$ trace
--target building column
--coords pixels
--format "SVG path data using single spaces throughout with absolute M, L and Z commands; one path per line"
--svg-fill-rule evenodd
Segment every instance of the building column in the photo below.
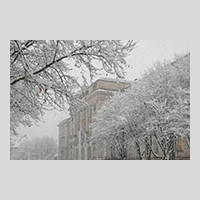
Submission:
M 87 150 L 86 137 L 86 133 L 84 133 L 84 142 L 85 156 L 85 160 L 87 160 Z
M 104 160 L 106 157 L 106 141 L 104 141 Z
M 78 159 L 81 160 L 81 132 L 79 129 L 78 136 Z

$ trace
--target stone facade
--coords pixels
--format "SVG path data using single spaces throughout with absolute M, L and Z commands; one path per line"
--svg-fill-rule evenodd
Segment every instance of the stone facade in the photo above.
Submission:
M 104 146 L 107 144 L 96 144 L 89 141 L 89 137 L 92 136 L 92 133 L 89 126 L 95 120 L 94 117 L 96 116 L 97 112 L 108 98 L 113 95 L 113 92 L 120 91 L 125 89 L 130 86 L 130 82 L 126 81 L 120 81 L 118 82 L 114 79 L 99 79 L 89 87 L 87 89 L 82 96 L 82 97 L 88 105 L 86 106 L 81 106 L 80 111 L 76 114 L 67 119 L 66 119 L 59 123 L 59 159 L 68 160 L 81 160 L 100 159 L 104 159 L 109 152 L 105 150 L 107 149 L 101 147 Z

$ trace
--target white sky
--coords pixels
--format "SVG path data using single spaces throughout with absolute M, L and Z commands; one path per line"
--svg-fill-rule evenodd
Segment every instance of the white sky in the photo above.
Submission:
M 134 80 L 135 78 L 139 78 L 145 69 L 151 67 L 155 61 L 161 61 L 165 59 L 168 60 L 173 60 L 175 54 L 185 53 L 190 51 L 190 41 L 156 40 L 139 40 L 138 47 L 132 51 L 130 55 L 127 59 L 128 63 L 132 66 L 132 69 L 128 68 L 126 78 L 128 80 Z M 22 135 L 26 134 L 30 140 L 31 139 L 37 137 L 41 137 L 45 135 L 53 137 L 58 141 L 58 126 L 59 122 L 68 117 L 67 113 L 55 111 L 46 113 L 43 117 L 43 122 L 38 123 L 38 126 L 34 125 L 31 127 L 24 127 L 22 126 L 18 128 L 18 132 Z M 102 74 L 100 77 L 104 76 L 106 74 Z M 112 77 L 111 75 L 106 77 Z

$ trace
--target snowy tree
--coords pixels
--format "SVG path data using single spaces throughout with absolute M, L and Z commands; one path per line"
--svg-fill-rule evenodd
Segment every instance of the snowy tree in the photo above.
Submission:
M 58 146 L 55 140 L 52 138 L 46 136 L 42 138 L 36 138 L 31 140 L 27 140 L 21 143 L 21 144 L 16 151 L 13 157 L 14 160 L 53 160 L 58 151 Z
M 127 66 L 125 58 L 129 53 L 136 46 L 136 42 L 130 41 L 125 42 L 117 40 L 45 40 L 12 40 L 10 43 L 10 105 L 11 133 L 14 134 L 17 126 L 21 123 L 30 126 L 32 119 L 39 120 L 40 115 L 44 113 L 45 109 L 55 108 L 61 110 L 66 109 L 66 101 L 71 108 L 75 108 L 79 101 L 76 95 L 78 89 L 86 86 L 87 84 L 85 72 L 87 70 L 90 75 L 91 79 L 97 74 L 99 70 L 104 70 L 108 73 L 114 74 L 118 77 L 123 77 L 124 73 L 123 69 Z M 75 76 L 69 73 L 75 68 L 79 69 L 83 81 L 83 85 L 80 84 Z
M 126 121 L 125 117 L 126 113 L 125 107 L 123 104 L 123 98 L 121 93 L 116 93 L 113 98 L 112 98 L 103 105 L 100 111 L 99 111 L 95 121 L 92 125 L 92 130 L 94 134 L 92 138 L 92 140 L 96 140 L 96 143 L 100 143 L 104 141 L 110 146 L 111 153 L 115 159 L 115 153 L 112 151 L 117 151 L 121 159 L 127 159 L 127 134 L 126 134 L 124 129 Z M 123 107 L 125 109 L 122 109 L 122 105 Z
M 177 146 L 177 138 L 181 138 L 187 141 L 189 146 L 190 132 L 190 55 L 188 54 L 184 56 L 177 56 L 174 62 L 170 62 L 158 63 L 145 75 L 146 89 L 146 100 L 144 101 L 146 109 L 145 121 L 146 131 L 146 135 L 148 135 L 156 140 L 163 153 L 162 158 L 165 159 L 174 159 Z
M 123 93 L 114 95 L 104 106 L 98 114 L 96 122 L 93 125 L 94 139 L 99 140 L 104 140 L 109 143 L 113 147 L 118 150 L 119 154 L 123 155 L 122 151 L 124 146 L 128 147 L 129 145 L 135 148 L 140 159 L 151 159 L 153 157 L 164 159 L 174 159 L 177 148 L 177 142 L 178 138 L 186 141 L 189 148 L 190 140 L 190 55 L 188 54 L 183 56 L 177 56 L 173 62 L 159 62 L 146 72 L 141 79 L 133 83 L 129 90 Z M 162 153 L 158 155 L 153 144 L 157 144 L 161 150 Z M 121 156 L 124 160 L 126 157 Z

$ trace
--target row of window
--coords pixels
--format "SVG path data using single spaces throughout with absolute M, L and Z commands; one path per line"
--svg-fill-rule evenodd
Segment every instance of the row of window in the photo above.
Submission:
M 67 149 L 66 155 L 66 159 L 74 159 L 78 160 L 79 158 L 79 152 L 77 147 L 73 149 Z M 87 149 L 87 159 L 89 160 L 94 158 L 92 155 L 92 151 L 90 146 L 88 146 Z M 85 150 L 83 146 L 82 145 L 81 151 L 81 155 L 80 155 L 82 160 L 84 160 L 86 156 L 85 154 Z M 97 148 L 93 147 L 93 151 L 97 150 L 95 149 Z
M 91 122 L 92 124 L 92 113 L 96 114 L 96 105 L 95 103 L 92 107 L 91 105 L 89 109 L 86 109 L 86 107 L 83 111 L 78 114 L 76 124 L 75 123 L 76 128 L 76 132 L 80 131 L 81 121 L 80 123 L 81 113 L 83 113 L 82 116 L 83 116 L 82 120 L 82 124 L 83 132 L 86 132 L 86 119 L 87 121 L 88 126 Z

